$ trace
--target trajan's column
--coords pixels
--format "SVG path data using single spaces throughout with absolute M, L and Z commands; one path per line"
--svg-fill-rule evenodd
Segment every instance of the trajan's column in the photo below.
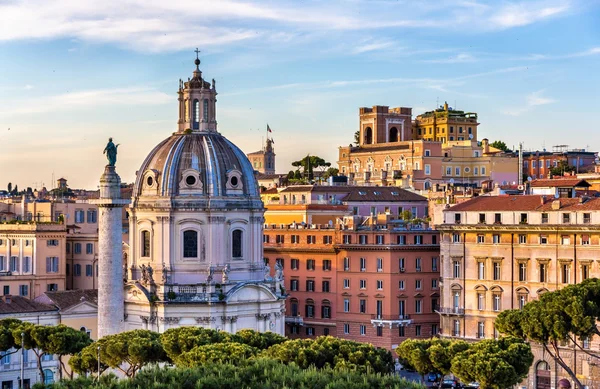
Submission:
M 124 294 L 122 256 L 122 208 L 131 202 L 127 199 L 121 199 L 120 192 L 121 179 L 115 170 L 115 165 L 118 145 L 114 145 L 111 137 L 104 151 L 109 161 L 100 179 L 100 192 L 99 199 L 91 201 L 99 207 L 99 227 L 98 260 L 99 264 L 98 287 L 98 338 L 123 331 L 124 311 Z

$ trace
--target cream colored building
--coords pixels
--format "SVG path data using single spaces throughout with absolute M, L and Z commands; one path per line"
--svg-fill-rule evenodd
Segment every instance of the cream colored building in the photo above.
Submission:
M 538 195 L 518 195 L 514 196 L 480 196 L 444 210 L 444 224 L 438 226 L 441 233 L 441 272 L 442 282 L 441 327 L 443 336 L 475 340 L 495 337 L 494 321 L 498 313 L 506 309 L 517 309 L 544 293 L 600 275 L 600 198 L 560 198 Z M 527 388 L 543 388 L 547 384 L 567 375 L 554 369 L 555 363 L 543 354 L 541 348 L 533 344 L 535 360 L 527 382 Z M 570 347 L 564 347 L 563 353 L 584 384 L 591 385 L 600 381 L 600 369 Z M 598 336 L 584 342 L 584 347 L 596 352 L 600 344 Z
M 58 290 L 71 289 L 92 289 L 97 288 L 97 268 L 98 216 L 97 206 L 84 201 L 65 200 L 57 201 L 39 201 L 22 197 L 20 201 L 7 200 L 0 204 L 0 208 L 5 212 L 4 221 L 35 223 L 42 225 L 50 223 L 61 224 L 66 231 L 66 243 L 60 246 L 61 256 L 63 260 L 61 266 L 64 272 L 63 286 Z
M 66 226 L 61 223 L 43 223 L 39 222 L 15 223 L 5 222 L 0 224 L 0 289 L 3 295 L 15 295 L 30 298 L 34 298 L 47 291 L 66 290 L 66 259 L 65 255 L 66 239 Z
M 447 137 L 433 136 L 435 125 L 423 124 L 423 128 L 416 124 L 411 128 L 411 108 L 400 107 L 375 106 L 371 108 L 359 108 L 359 136 L 358 145 L 339 147 L 338 163 L 340 174 L 348 176 L 348 183 L 352 185 L 393 186 L 409 187 L 418 190 L 443 190 L 450 185 L 468 187 L 493 187 L 493 183 L 504 184 L 518 181 L 519 170 L 518 159 L 512 153 L 504 153 L 490 146 L 487 138 L 478 143 L 476 136 L 478 123 L 476 119 L 456 117 L 451 120 L 466 120 L 464 134 L 462 124 L 455 129 L 464 135 Z M 455 130 L 453 122 L 449 122 L 448 129 L 452 134 Z M 438 131 L 446 131 L 440 123 Z M 423 134 L 431 130 L 431 136 Z M 430 119 L 421 119 L 424 124 Z

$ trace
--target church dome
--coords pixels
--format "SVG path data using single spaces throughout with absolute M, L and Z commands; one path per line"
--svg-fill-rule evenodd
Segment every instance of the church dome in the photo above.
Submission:
M 200 61 L 197 57 L 195 62 L 196 68 L 188 81 L 179 80 L 178 99 L 179 118 L 177 124 L 177 131 L 156 146 L 146 158 L 138 172 L 133 192 L 134 206 L 146 203 L 152 207 L 163 207 L 168 205 L 158 199 L 167 198 L 174 200 L 170 206 L 188 209 L 209 208 L 232 209 L 230 208 L 263 209 L 259 193 L 259 189 L 252 165 L 244 153 L 236 146 L 217 131 L 216 108 L 216 88 L 214 78 L 211 83 L 205 80 L 199 68 Z
M 155 196 L 166 197 L 184 196 L 205 197 L 230 197 L 243 199 L 254 198 L 260 199 L 258 186 L 251 163 L 242 151 L 234 144 L 216 131 L 200 131 L 202 132 L 176 133 L 159 143 L 145 159 L 138 173 L 133 193 L 135 197 Z

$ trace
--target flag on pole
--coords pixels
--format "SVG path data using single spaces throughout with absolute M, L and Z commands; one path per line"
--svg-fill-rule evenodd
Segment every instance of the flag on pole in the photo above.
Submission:
M 272 131 L 267 123 L 267 132 L 272 133 Z

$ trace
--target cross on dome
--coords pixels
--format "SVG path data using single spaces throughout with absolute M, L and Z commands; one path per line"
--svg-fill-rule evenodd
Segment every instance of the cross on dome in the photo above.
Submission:
M 199 53 L 201 52 L 197 47 L 194 52 L 196 53 L 196 60 L 194 62 L 196 66 L 196 69 L 199 70 L 199 66 L 201 62 L 199 59 Z

